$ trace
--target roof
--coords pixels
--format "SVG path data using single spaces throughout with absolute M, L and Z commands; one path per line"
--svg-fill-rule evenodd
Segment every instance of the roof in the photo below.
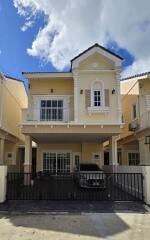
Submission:
M 121 79 L 121 81 L 128 80 L 134 78 L 140 77 L 150 74 L 150 71 L 142 73 L 141 73 L 134 75 L 129 76 Z
M 24 83 L 24 81 L 10 76 L 6 75 L 4 75 L 5 77 L 10 79 L 18 81 Z
M 79 57 L 84 54 L 88 51 L 95 47 L 97 47 L 109 53 L 122 60 L 124 59 L 120 56 L 109 50 L 102 46 L 97 43 L 95 43 L 95 44 L 88 48 L 84 51 L 82 52 L 71 60 L 71 64 L 72 62 L 73 61 Z
M 46 74 L 44 73 L 49 74 L 54 74 L 52 73 L 56 74 L 54 73 L 58 74 L 61 73 L 59 74 L 66 73 L 71 73 L 69 72 L 65 72 L 61 71 L 63 72 L 22 72 L 23 76 L 25 74 L 44 74 L 42 73 Z

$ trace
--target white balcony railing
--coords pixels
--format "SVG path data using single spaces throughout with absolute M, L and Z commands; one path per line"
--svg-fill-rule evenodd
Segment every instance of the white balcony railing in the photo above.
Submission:
M 150 127 L 150 111 L 147 111 L 138 118 L 132 121 L 129 125 L 129 130 L 132 131 L 142 130 L 142 129 Z
M 141 129 L 145 128 L 150 127 L 150 111 L 147 111 L 147 112 L 141 115 L 138 121 L 139 122 L 139 126 L 140 128 Z
M 51 108 L 45 107 L 44 108 L 22 109 L 22 121 L 39 121 L 37 122 L 43 121 L 62 122 L 68 122 L 69 120 L 69 109 L 64 108 L 60 107 L 55 107 Z

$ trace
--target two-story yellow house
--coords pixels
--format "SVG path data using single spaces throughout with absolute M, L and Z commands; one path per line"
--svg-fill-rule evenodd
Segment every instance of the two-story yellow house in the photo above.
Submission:
M 123 131 L 118 142 L 118 150 L 121 154 L 120 159 L 120 163 L 123 165 L 150 165 L 150 71 L 145 73 L 139 74 L 135 76 L 127 77 L 129 78 L 122 79 L 121 84 L 122 106 L 123 116 L 125 125 L 124 126 Z
M 121 133 L 122 123 L 121 98 L 120 91 L 120 70 L 123 59 L 119 56 L 113 53 L 97 44 L 95 44 L 71 60 L 71 68 L 70 72 L 23 72 L 23 76 L 29 80 L 28 104 L 28 108 L 23 109 L 23 118 L 21 124 L 22 132 L 25 136 L 25 155 L 24 172 L 30 172 L 32 161 L 32 141 L 36 142 L 37 146 L 36 163 L 36 171 L 50 170 L 56 173 L 67 172 L 73 172 L 79 163 L 97 163 L 101 168 L 104 164 L 104 150 L 103 143 L 110 139 L 111 148 L 110 161 L 110 165 L 115 165 L 117 153 L 116 136 Z
M 27 107 L 27 96 L 23 81 L 21 81 L 17 79 L 6 76 L 3 75 L 5 74 L 0 73 L 0 165 L 7 165 L 8 167 L 8 171 L 21 171 L 21 162 L 24 161 L 24 154 L 23 149 L 18 147 L 25 144 L 24 143 L 24 137 L 18 124 L 21 120 L 22 114 L 22 108 Z

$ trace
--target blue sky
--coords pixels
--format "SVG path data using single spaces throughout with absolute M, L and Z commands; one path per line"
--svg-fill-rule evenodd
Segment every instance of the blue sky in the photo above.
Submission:
M 4 1 L 0 1 L 0 71 L 4 72 L 7 75 L 21 79 L 23 79 L 22 74 L 23 71 L 58 71 L 58 68 L 52 66 L 50 59 L 49 61 L 42 61 L 40 57 L 36 56 L 36 57 L 32 56 L 27 53 L 27 49 L 31 47 L 39 31 L 39 29 L 43 29 L 46 25 L 44 12 L 36 15 L 36 20 L 33 26 L 25 31 L 21 31 L 21 27 L 25 24 L 25 20 L 24 16 L 20 16 L 17 12 L 18 9 L 14 7 L 13 1 L 6 0 Z M 122 44 L 118 44 L 114 37 L 114 39 L 107 41 L 107 44 L 105 44 L 109 49 L 122 56 L 125 60 L 123 64 L 123 69 L 133 64 L 134 60 L 133 54 L 124 47 L 118 47 Z M 92 39 L 93 43 L 98 42 Z M 27 82 L 25 79 L 25 83 L 27 87 Z M 69 69 L 67 66 L 64 70 Z M 72 31 L 72 29 L 69 30 Z M 98 43 L 101 44 L 101 42 Z

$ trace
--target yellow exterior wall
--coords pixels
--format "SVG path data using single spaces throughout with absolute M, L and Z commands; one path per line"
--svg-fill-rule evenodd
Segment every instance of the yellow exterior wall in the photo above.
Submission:
M 30 84 L 29 95 L 29 105 L 30 117 L 32 120 L 33 116 L 33 109 L 34 107 L 33 100 L 32 96 L 37 95 L 41 95 L 58 96 L 69 95 L 69 117 L 70 121 L 73 121 L 74 117 L 74 103 L 73 90 L 74 92 L 73 83 L 73 78 L 69 78 L 65 79 L 63 78 L 43 79 L 39 78 L 41 79 L 30 79 L 29 84 Z M 53 93 L 51 93 L 51 89 L 53 89 Z
M 73 93 L 73 79 L 71 78 L 63 79 L 65 78 L 58 78 L 48 79 L 44 79 L 38 78 L 40 79 L 30 79 L 29 81 L 30 87 L 30 91 L 29 89 L 30 94 L 40 94 L 47 95 L 45 94 L 52 95 L 72 95 Z M 53 89 L 53 93 L 51 93 L 51 89 Z
M 37 157 L 36 168 L 37 172 L 40 171 L 42 171 L 42 163 L 43 165 L 42 158 L 42 153 L 45 151 L 66 151 L 71 152 L 71 157 L 74 152 L 80 152 L 81 154 L 81 163 L 94 163 L 100 166 L 100 168 L 103 164 L 103 146 L 98 143 L 81 143 L 77 144 L 38 144 L 37 147 Z M 100 153 L 101 157 L 100 161 L 93 160 L 92 157 L 92 153 Z M 72 164 L 71 164 L 73 167 L 73 159 L 71 159 Z
M 100 70 L 112 69 L 112 67 L 113 67 L 111 62 L 107 60 L 103 57 L 98 54 L 94 54 L 88 58 L 84 61 L 80 63 L 79 69 L 83 70 L 86 69 L 86 70 L 88 69 L 92 69 L 94 65 L 94 67 L 95 70 L 99 70 L 102 69 Z
M 122 108 L 123 116 L 124 124 L 121 135 L 120 134 L 121 138 L 122 138 L 127 136 L 133 134 L 130 130 L 129 132 L 129 123 L 131 123 L 133 119 L 132 118 L 132 108 L 133 104 L 136 104 L 138 100 L 138 95 L 122 95 Z
M 1 114 L 2 124 L 1 128 L 7 132 L 11 134 L 21 140 L 24 141 L 24 137 L 21 133 L 21 129 L 19 128 L 18 123 L 20 123 L 22 118 L 22 108 L 28 107 L 27 106 L 27 97 L 23 83 L 18 81 L 6 78 L 6 80 L 3 84 L 3 87 L 1 85 L 1 89 L 3 88 L 3 92 L 1 96 L 0 95 L 0 100 L 2 103 L 2 110 Z
M 88 70 L 92 70 L 103 69 L 111 70 L 114 68 L 112 64 L 108 60 L 106 61 L 105 59 L 98 55 L 94 54 L 94 55 L 90 57 L 86 60 L 81 63 L 79 67 L 78 86 L 78 103 L 79 117 L 79 121 L 84 122 L 91 123 L 89 122 L 102 123 L 113 123 L 118 121 L 118 111 L 117 106 L 118 108 L 117 97 L 117 90 L 115 94 L 111 93 L 113 88 L 116 89 L 116 74 L 113 72 L 99 72 L 94 71 L 88 72 Z M 92 83 L 97 80 L 102 81 L 104 85 L 104 89 L 110 89 L 109 93 L 110 111 L 107 113 L 94 113 L 90 114 L 88 113 L 86 108 L 85 107 L 85 89 L 91 89 Z M 83 89 L 84 94 L 80 94 L 80 89 Z M 87 71 L 81 71 L 85 68 Z
M 123 80 L 122 79 L 120 88 L 121 92 L 121 95 L 125 95 L 128 94 L 133 95 L 137 95 L 139 94 L 139 90 L 138 79 L 129 79 L 127 80 Z
M 139 151 L 139 147 L 138 143 L 136 144 L 134 144 L 130 143 L 132 144 L 123 145 L 118 149 L 121 149 L 122 156 L 122 160 L 121 164 L 124 165 L 128 165 L 128 152 L 130 151 L 134 151 L 132 152 L 137 151 Z
M 4 139 L 4 159 L 0 160 L 5 164 L 8 165 L 8 171 L 19 171 L 19 163 L 21 158 L 19 156 L 18 148 L 18 144 L 23 144 L 24 142 L 24 136 L 21 132 L 21 129 L 18 124 L 21 122 L 22 118 L 22 108 L 27 108 L 27 96 L 23 82 L 19 81 L 6 77 L 3 78 L 3 82 L 4 83 L 0 82 L 0 138 Z M 8 160 L 7 161 L 6 156 L 8 152 L 13 153 L 13 160 Z

